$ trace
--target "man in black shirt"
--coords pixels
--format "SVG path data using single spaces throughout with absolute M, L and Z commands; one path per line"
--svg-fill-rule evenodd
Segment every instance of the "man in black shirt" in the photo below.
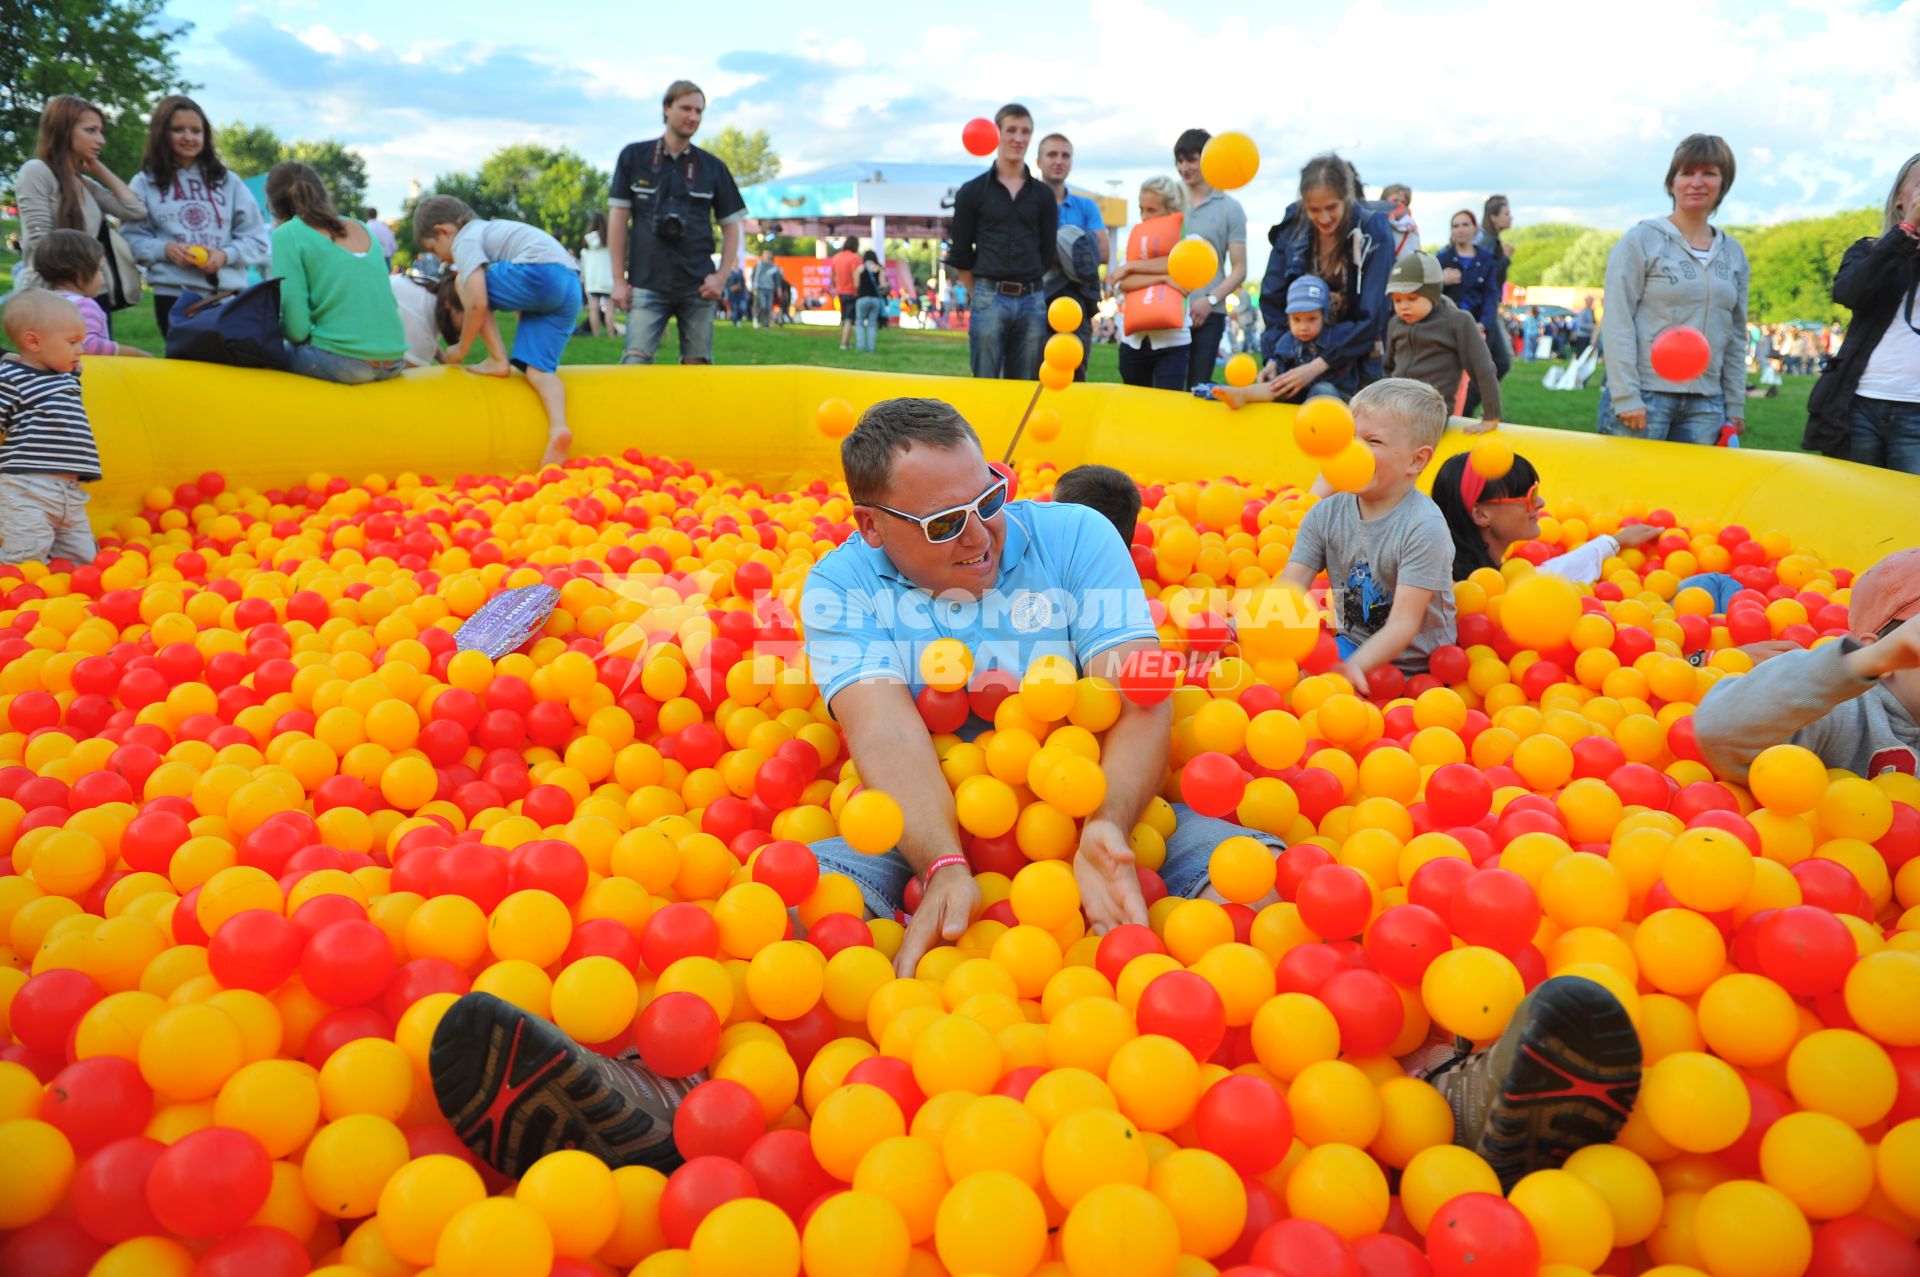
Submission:
M 971 298 L 969 344 L 973 376 L 1023 380 L 1036 378 L 1048 330 L 1042 280 L 1055 261 L 1058 206 L 1052 191 L 1030 173 L 1023 160 L 1034 130 L 1031 113 L 1016 102 L 1002 107 L 994 116 L 1001 140 L 995 163 L 988 171 L 962 185 L 956 192 L 948 264 L 958 272 Z
M 609 202 L 609 249 L 615 268 L 612 303 L 630 312 L 623 364 L 651 364 L 669 318 L 677 318 L 682 364 L 711 364 L 714 313 L 728 277 L 738 263 L 747 210 L 725 162 L 691 144 L 707 105 L 700 87 L 685 80 L 673 82 L 663 98 L 664 136 L 624 147 L 614 167 Z M 722 228 L 721 260 L 716 268 L 713 258 L 715 220 Z

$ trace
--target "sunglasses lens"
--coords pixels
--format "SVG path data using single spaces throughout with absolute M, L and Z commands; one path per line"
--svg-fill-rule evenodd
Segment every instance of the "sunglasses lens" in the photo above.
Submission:
M 941 543 L 952 540 L 960 534 L 965 525 L 967 514 L 965 510 L 942 513 L 923 525 L 926 536 L 930 542 Z
M 1007 503 L 1007 486 L 1003 481 L 982 498 L 977 507 L 978 514 L 983 520 L 994 518 Z

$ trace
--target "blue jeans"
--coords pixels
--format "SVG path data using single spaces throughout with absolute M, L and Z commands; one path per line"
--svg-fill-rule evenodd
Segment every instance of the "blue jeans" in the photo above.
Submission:
M 1846 458 L 1853 461 L 1920 475 L 1920 403 L 1899 402 L 1855 396 L 1849 411 L 1849 433 Z
M 651 365 L 670 318 L 678 321 L 681 364 L 711 364 L 716 302 L 699 297 L 696 285 L 683 292 L 667 293 L 638 288 L 633 290 L 622 364 Z
M 1037 376 L 1048 331 L 1045 302 L 1038 290 L 1015 296 L 999 294 L 992 279 L 976 277 L 969 328 L 970 367 L 973 377 L 1031 381 Z
M 1714 445 L 1726 420 L 1722 396 L 1654 391 L 1642 391 L 1642 399 L 1647 413 L 1645 432 L 1631 431 L 1613 415 L 1609 390 L 1603 386 L 1598 409 L 1598 434 L 1708 445 Z
M 1179 392 L 1188 389 L 1186 382 L 1190 369 L 1190 351 L 1187 345 L 1136 348 L 1123 341 L 1118 348 L 1119 369 L 1124 384 Z
M 882 301 L 877 297 L 858 297 L 855 306 L 855 349 L 873 353 L 876 349 L 877 333 Z
M 361 385 L 398 377 L 405 369 L 404 359 L 378 364 L 320 349 L 309 343 L 288 344 L 291 358 L 289 370 L 295 374 L 343 385 Z
M 1224 820 L 1201 816 L 1184 804 L 1172 804 L 1178 822 L 1172 836 L 1166 840 L 1166 858 L 1159 871 L 1171 897 L 1194 898 L 1207 887 L 1211 854 L 1221 842 L 1235 836 L 1251 836 L 1277 851 L 1286 846 L 1278 837 L 1248 829 Z M 811 844 L 822 871 L 843 874 L 859 887 L 869 911 L 877 917 L 890 917 L 903 907 L 904 891 L 914 872 L 898 850 L 873 857 L 854 851 L 845 840 L 836 837 Z

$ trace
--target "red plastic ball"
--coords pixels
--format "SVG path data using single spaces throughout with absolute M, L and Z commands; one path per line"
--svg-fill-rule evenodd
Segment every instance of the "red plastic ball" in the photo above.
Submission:
M 300 974 L 308 990 L 321 1000 L 338 1007 L 358 1006 L 378 996 L 392 977 L 397 965 L 390 941 L 378 926 L 365 920 L 349 919 L 335 922 L 314 933 L 305 945 L 300 962 Z
M 1454 932 L 1469 944 L 1484 946 L 1508 954 L 1527 944 L 1538 929 L 1542 911 L 1533 887 L 1522 876 L 1500 868 L 1480 868 L 1462 882 L 1450 901 L 1450 918 Z
M 106 995 L 98 983 L 81 971 L 63 968 L 47 970 L 31 977 L 15 993 L 10 1008 L 12 1036 L 35 1053 L 64 1058 L 70 1036 L 82 1015 Z
M 1155 1034 L 1169 1038 L 1185 1046 L 1196 1061 L 1206 1062 L 1219 1046 L 1226 1029 L 1225 1008 L 1219 994 L 1207 980 L 1188 971 L 1169 971 L 1149 982 L 1140 997 L 1136 1011 L 1137 1026 L 1142 1034 Z
M 706 1067 L 712 1060 L 718 1046 L 721 1029 L 720 1021 L 710 1004 L 695 994 L 686 992 L 670 992 L 654 998 L 641 1012 L 635 1024 L 635 1043 L 645 1066 L 665 1077 L 687 1077 Z
M 1327 939 L 1342 939 L 1359 935 L 1369 918 L 1373 902 L 1373 891 L 1363 875 L 1349 866 L 1333 864 L 1314 869 L 1302 881 L 1296 899 L 1301 921 L 1316 934 Z
M 786 1128 L 766 1132 L 755 1140 L 741 1159 L 741 1165 L 754 1179 L 760 1195 L 772 1202 L 797 1222 L 811 1204 L 842 1186 L 817 1161 L 806 1130 Z
M 1824 1223 L 1814 1230 L 1811 1262 L 1806 1270 L 1806 1277 L 1920 1277 L 1920 1250 L 1908 1236 L 1882 1219 L 1852 1214 Z
M 1165 945 L 1150 928 L 1137 924 L 1125 924 L 1110 931 L 1100 939 L 1095 952 L 1095 968 L 1112 983 L 1117 983 L 1121 972 L 1132 959 L 1146 953 L 1166 954 Z
M 1463 1193 L 1443 1205 L 1431 1220 L 1427 1235 L 1427 1254 L 1436 1277 L 1534 1277 L 1540 1265 L 1540 1245 L 1530 1223 L 1522 1213 L 1504 1199 L 1491 1193 Z
M 265 1203 L 272 1181 L 272 1158 L 254 1136 L 236 1129 L 214 1126 L 189 1133 L 167 1148 L 154 1163 L 146 1188 L 148 1205 L 165 1230 L 187 1237 L 216 1237 L 242 1227 Z
M 284 1230 L 269 1226 L 257 1225 L 242 1228 L 223 1238 L 202 1254 L 193 1271 L 193 1277 L 299 1277 L 312 1269 L 312 1261 L 303 1242 Z
M 1361 1269 L 1352 1248 L 1339 1234 L 1323 1223 L 1301 1219 L 1284 1219 L 1269 1226 L 1254 1245 L 1251 1256 L 1252 1264 L 1278 1277 L 1362 1277 Z
M 1473 824 L 1488 814 L 1491 809 L 1493 790 L 1484 773 L 1467 763 L 1450 763 L 1437 768 L 1427 782 L 1426 801 L 1437 828 L 1442 830 Z
M 1809 904 L 1779 909 L 1759 924 L 1753 941 L 1762 973 L 1797 997 L 1812 997 L 1841 988 L 1859 953 L 1849 929 L 1830 911 Z
M 1293 1131 L 1292 1115 L 1281 1092 L 1265 1079 L 1244 1075 L 1230 1075 L 1213 1084 L 1202 1096 L 1195 1116 L 1201 1146 L 1221 1157 L 1243 1175 L 1258 1175 L 1277 1165 L 1292 1143 Z
M 727 1202 L 758 1195 L 758 1187 L 754 1177 L 738 1162 L 720 1157 L 707 1156 L 690 1160 L 673 1172 L 659 1200 L 659 1217 L 662 1230 L 670 1246 L 683 1249 L 689 1246 L 701 1221 L 717 1207 Z
M 677 960 L 686 957 L 713 957 L 718 953 L 720 940 L 718 927 L 711 914 L 692 903 L 678 902 L 660 909 L 651 916 L 641 931 L 640 942 L 642 958 L 649 970 L 657 975 Z
M 1417 988 L 1428 965 L 1451 948 L 1451 932 L 1440 914 L 1425 905 L 1409 903 L 1388 908 L 1376 917 L 1364 936 L 1364 948 L 1369 961 L 1377 971 L 1402 987 Z
M 806 845 L 795 841 L 782 839 L 769 842 L 758 851 L 751 874 L 755 881 L 771 887 L 787 907 L 796 907 L 810 896 L 818 885 L 820 873 L 818 858 Z
M 278 988 L 300 964 L 303 947 L 301 938 L 291 922 L 278 913 L 263 909 L 251 909 L 232 915 L 217 928 L 208 945 L 208 968 L 223 987 L 269 993 Z
M 729 1079 L 710 1079 L 692 1089 L 675 1112 L 673 1122 L 674 1141 L 684 1158 L 716 1156 L 738 1161 L 764 1132 L 765 1120 L 758 1099 L 745 1085 Z
M 63 1132 L 78 1158 L 86 1158 L 108 1144 L 141 1134 L 153 1114 L 153 1091 L 133 1061 L 114 1055 L 100 1055 L 81 1060 L 64 1068 L 47 1087 L 41 1099 L 39 1118 Z
M 1404 1025 L 1405 1009 L 1399 995 L 1386 977 L 1374 971 L 1347 969 L 1336 973 L 1325 982 L 1318 996 L 1332 1013 L 1339 1027 L 1341 1048 L 1348 1056 L 1359 1057 L 1381 1054 L 1397 1039 Z

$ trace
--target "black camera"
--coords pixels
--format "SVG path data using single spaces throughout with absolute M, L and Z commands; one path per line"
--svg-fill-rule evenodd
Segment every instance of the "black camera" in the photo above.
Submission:
M 668 243 L 676 243 L 682 239 L 686 229 L 686 219 L 684 213 L 676 207 L 668 207 L 656 211 L 652 221 L 652 231 L 657 240 Z

